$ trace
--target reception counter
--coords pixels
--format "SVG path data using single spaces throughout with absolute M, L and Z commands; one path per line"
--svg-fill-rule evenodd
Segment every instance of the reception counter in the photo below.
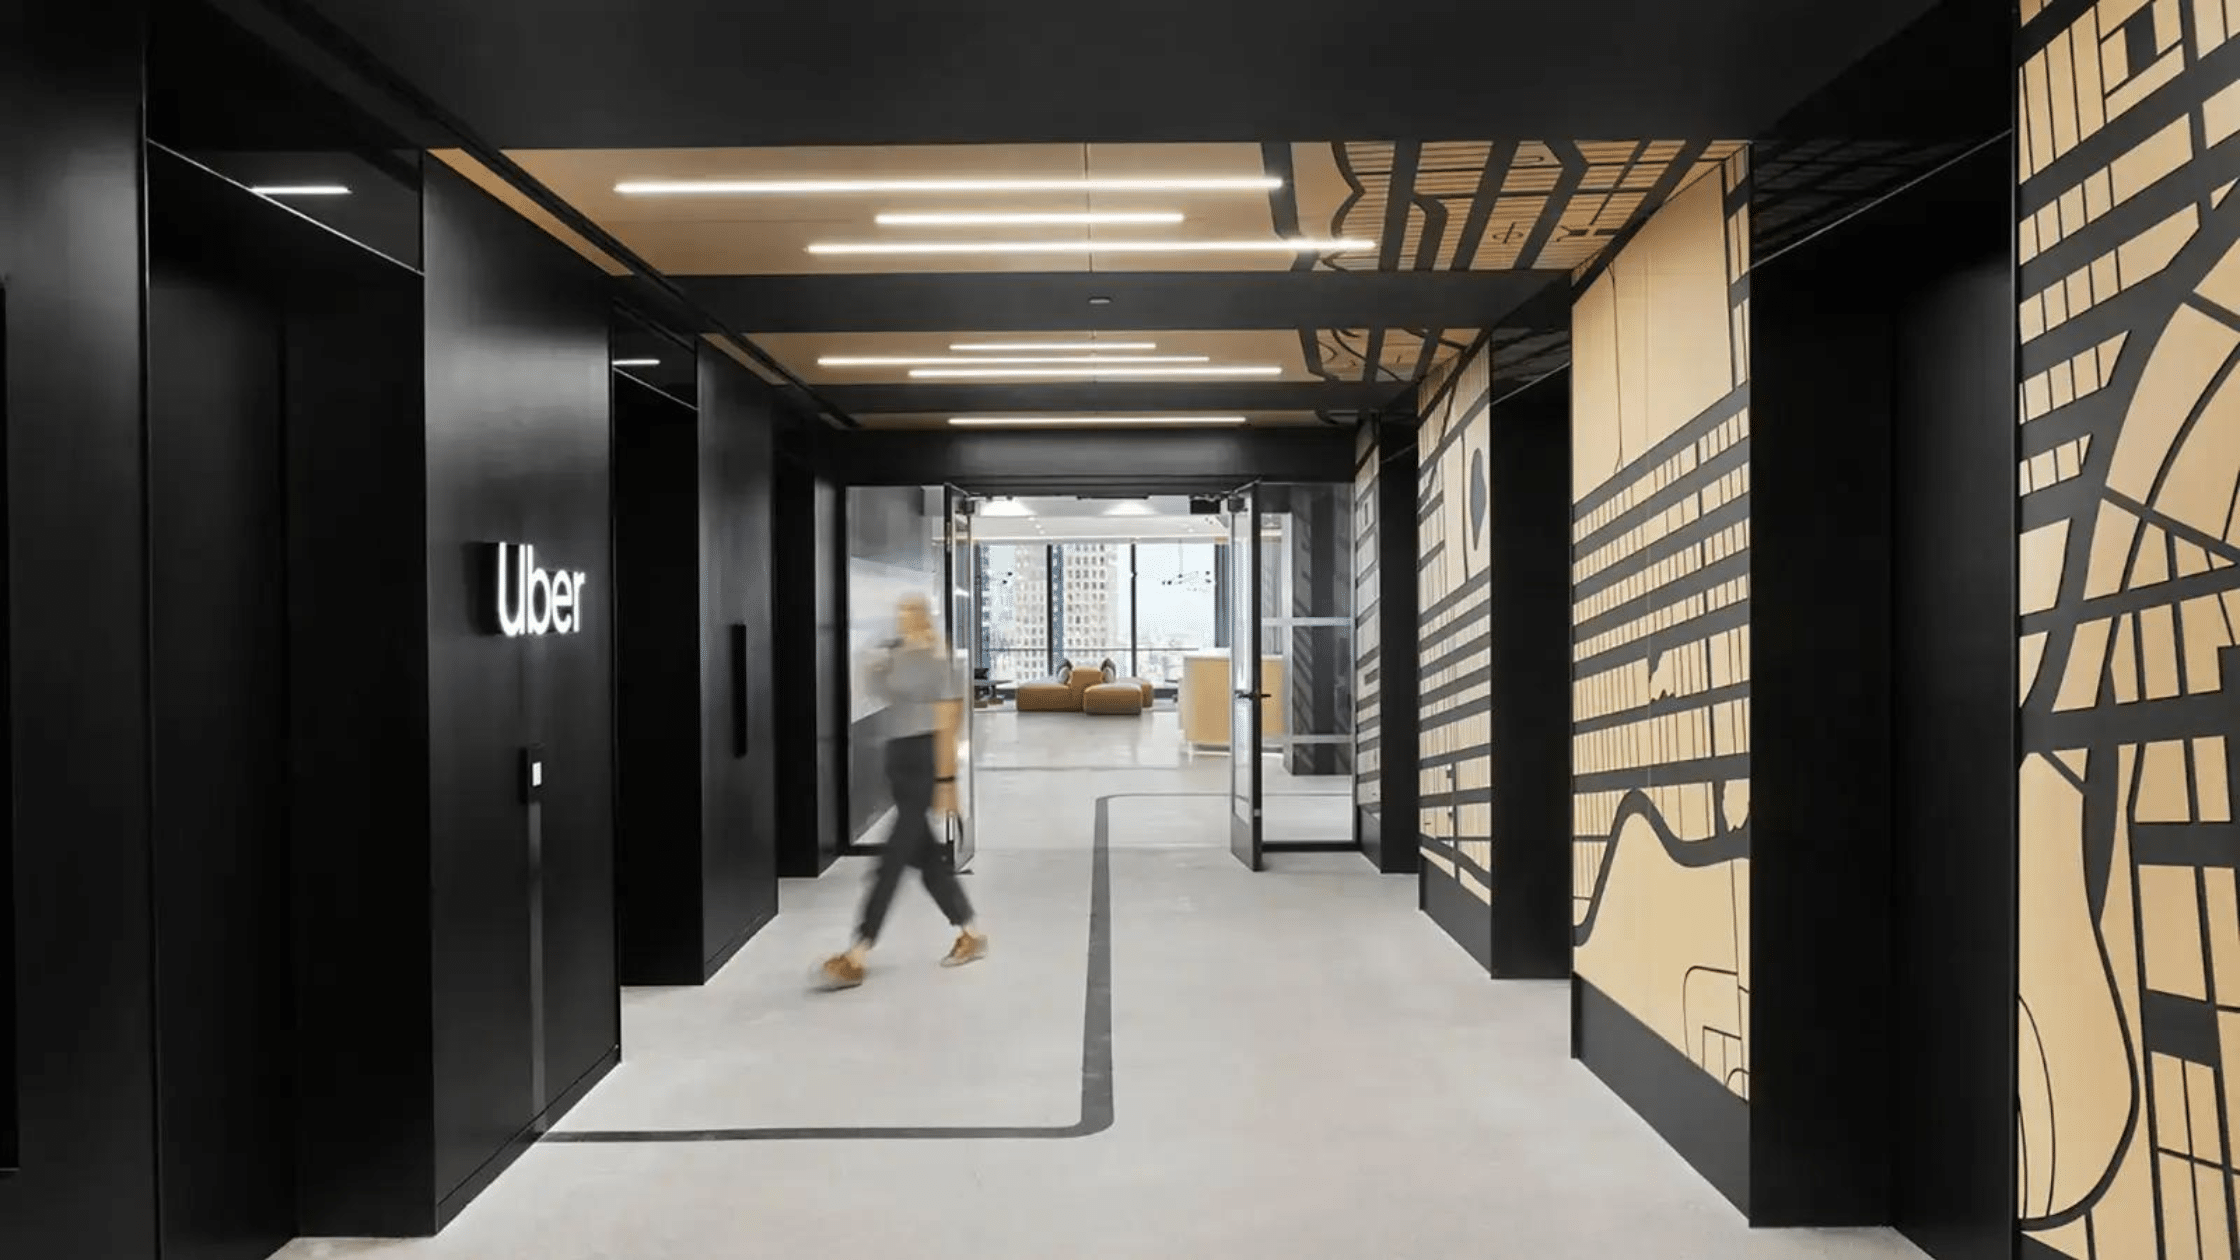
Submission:
M 1229 742 L 1232 689 L 1230 655 L 1225 652 L 1199 652 L 1186 655 L 1178 693 L 1181 727 L 1185 743 L 1193 747 L 1227 749 Z M 1264 736 L 1284 732 L 1285 662 L 1281 656 L 1264 656 L 1261 661 L 1262 718 Z

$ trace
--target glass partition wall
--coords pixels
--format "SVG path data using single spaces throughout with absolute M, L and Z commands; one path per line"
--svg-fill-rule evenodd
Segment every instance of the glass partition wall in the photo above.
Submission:
M 1349 487 L 1330 485 L 1267 485 L 1260 487 L 1259 580 L 1262 658 L 1278 663 L 1277 701 L 1266 705 L 1261 744 L 1264 763 L 1264 851 L 1272 853 L 1353 848 L 1354 613 L 1353 518 Z

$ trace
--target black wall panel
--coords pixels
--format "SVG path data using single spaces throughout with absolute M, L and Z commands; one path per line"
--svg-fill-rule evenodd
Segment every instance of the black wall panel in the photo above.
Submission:
M 426 182 L 427 528 L 436 1147 L 436 1188 L 447 1215 L 497 1172 L 545 1109 L 616 1052 L 619 1030 L 613 895 L 612 561 L 610 528 L 609 315 L 602 277 L 570 251 L 447 169 L 430 162 Z M 510 639 L 487 633 L 482 573 L 488 546 L 504 541 L 535 545 L 539 564 L 587 574 L 579 633 Z M 525 808 L 518 779 L 523 748 L 541 745 L 548 766 L 541 805 Z
M 1833 236 L 1753 271 L 1752 602 L 1751 999 L 1751 1220 L 1764 1225 L 1874 1225 L 1888 1220 L 1890 879 L 1889 666 L 1890 394 L 1887 323 L 1867 303 L 1827 301 L 1829 293 L 1856 293 L 1874 274 L 1847 237 Z
M 704 914 L 701 957 L 711 972 L 777 913 L 774 637 L 772 632 L 773 496 L 775 396 L 769 387 L 728 356 L 704 352 L 700 365 L 701 442 L 698 494 L 702 566 L 700 640 Z
M 701 584 L 698 469 L 700 417 L 697 411 L 619 374 L 614 379 L 616 463 L 616 573 L 618 768 L 616 837 L 622 982 L 636 985 L 696 983 L 703 978 L 701 881 L 702 765 L 700 612 Z
M 1753 864 L 1753 1222 L 1897 1223 L 1943 1260 L 1984 1260 L 2012 1255 L 2014 1080 L 2014 401 L 2008 150 L 1998 145 L 1756 271 L 1755 602 L 1756 821 L 1765 836 Z
M 203 275 L 164 256 L 164 238 L 156 235 L 148 302 L 148 439 L 151 529 L 153 773 L 162 1238 L 166 1257 L 259 1260 L 295 1235 L 295 1053 L 290 930 L 286 556 L 282 453 L 282 318 L 264 296 Z
M 434 1227 L 430 901 L 426 579 L 421 285 L 417 276 L 371 263 L 348 284 L 318 285 L 291 300 L 286 331 L 288 503 L 294 909 L 300 983 L 297 998 L 301 1116 L 299 1194 L 302 1233 L 321 1236 L 411 1235 Z M 301 252 L 280 255 L 300 266 Z
M 820 475 L 809 435 L 793 431 L 778 437 L 773 493 L 773 581 L 771 665 L 774 672 L 773 775 L 790 789 L 775 796 L 779 873 L 792 878 L 821 875 L 838 854 L 838 770 L 832 759 L 839 751 L 831 741 L 831 711 L 842 680 L 835 672 L 845 631 L 833 615 L 839 601 L 833 580 L 836 495 L 829 481 Z
M 776 697 L 772 595 L 772 438 L 775 399 L 766 386 L 723 356 L 701 357 L 695 410 L 618 376 L 616 385 L 618 578 L 622 589 L 620 846 L 624 981 L 633 984 L 696 984 L 705 980 L 777 913 Z
M 1495 488 L 1489 508 L 1495 558 L 1491 566 L 1490 690 L 1493 756 L 1491 766 L 1494 901 L 1492 909 L 1492 971 L 1500 978 L 1561 978 L 1572 971 L 1571 890 L 1573 857 L 1570 782 L 1570 534 L 1570 395 L 1568 374 L 1550 377 L 1493 405 L 1486 447 Z
M 1892 1022 L 1895 1140 L 1894 1221 L 1938 1260 L 2007 1260 L 2013 1250 L 2016 943 L 2014 614 L 2016 599 L 2013 499 L 2016 458 L 2013 271 L 2006 230 L 2008 154 L 2002 146 L 1951 180 L 1941 225 L 1970 224 L 1945 258 L 1916 272 L 1898 302 L 1894 407 L 1893 806 L 1895 953 Z
M 18 1172 L 0 1178 L 0 1255 L 144 1260 L 155 1248 L 146 706 L 146 566 L 142 488 L 141 254 L 138 145 L 141 5 L 130 0 L 91 0 L 76 5 L 18 4 L 0 7 L 0 276 L 5 276 L 5 445 L 8 737 L 16 954 L 6 978 L 16 997 L 12 1031 L 22 1062 L 0 1084 L 20 1098 Z

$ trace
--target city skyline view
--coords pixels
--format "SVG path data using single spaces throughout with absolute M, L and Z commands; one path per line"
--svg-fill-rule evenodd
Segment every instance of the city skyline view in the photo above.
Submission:
M 1120 672 L 1165 684 L 1179 680 L 1184 654 L 1214 646 L 1216 545 L 1210 542 L 1160 540 L 1139 542 L 993 543 L 980 545 L 981 609 L 981 662 L 993 678 L 1015 680 L 1051 674 L 1060 656 L 1091 667 L 1110 657 Z M 1052 601 L 1052 578 L 1058 583 L 1058 601 Z M 1054 549 L 1059 560 L 1054 573 L 1049 559 Z

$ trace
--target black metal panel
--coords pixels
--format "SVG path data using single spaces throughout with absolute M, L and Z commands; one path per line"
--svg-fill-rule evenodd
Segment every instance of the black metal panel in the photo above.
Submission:
M 1421 868 L 1419 897 L 1422 909 L 1444 931 L 1460 945 L 1467 954 L 1490 973 L 1495 963 L 1487 903 L 1473 895 L 1455 877 L 1435 868 Z M 1417 863 L 1422 866 L 1419 846 Z
M 1500 978 L 1558 978 L 1571 974 L 1573 849 L 1570 774 L 1571 539 L 1568 527 L 1571 447 L 1569 374 L 1549 378 L 1493 406 L 1486 442 L 1490 471 L 1491 587 L 1490 680 L 1493 876 L 1492 972 Z
M 609 309 L 603 277 L 585 261 L 447 169 L 431 163 L 426 171 L 427 523 L 430 766 L 435 1036 L 436 1193 L 448 1218 L 516 1152 L 515 1138 L 618 1045 L 619 1025 L 614 934 L 612 640 L 616 576 L 610 537 Z M 533 544 L 540 566 L 584 572 L 587 584 L 577 633 L 507 639 L 485 631 L 483 568 L 491 543 Z M 533 743 L 548 750 L 539 856 L 534 860 L 515 780 L 518 750 Z M 541 951 L 531 931 L 541 921 Z
M 698 638 L 702 780 L 703 975 L 709 974 L 778 913 L 772 606 L 774 428 L 776 400 L 772 389 L 727 356 L 711 352 L 701 355 L 698 509 L 701 568 Z M 735 696 L 730 644 L 734 627 L 744 627 L 743 680 Z M 734 746 L 733 727 L 742 701 L 746 728 L 743 755 Z
M 148 321 L 154 831 L 162 1239 L 165 1256 L 261 1260 L 295 1234 L 295 1052 L 290 929 L 286 564 L 282 455 L 282 318 L 262 296 L 180 265 L 159 234 L 153 242 Z
M 755 333 L 838 332 L 946 332 L 961 329 L 998 329 L 1017 332 L 1125 330 L 1240 330 L 1387 327 L 1478 328 L 1515 314 L 1529 322 L 1563 323 L 1570 278 L 1560 271 L 1277 272 L 1022 273 L 689 277 L 678 280 L 685 292 L 719 318 Z M 1091 306 L 1090 297 L 1111 298 L 1110 304 Z
M 825 440 L 835 478 L 849 485 L 919 485 L 947 482 L 973 490 L 1023 492 L 1044 486 L 1056 492 L 1102 486 L 1232 488 L 1243 481 L 1347 482 L 1352 476 L 1351 428 L 1321 427 L 1163 431 L 1123 430 L 939 430 L 832 433 Z
M 1861 248 L 1856 237 L 1832 235 L 1753 272 L 1751 536 L 1752 859 L 1750 872 L 1751 1220 L 1762 1225 L 1870 1225 L 1889 1220 L 1891 866 L 1889 748 L 1890 328 L 1863 292 L 1894 261 Z
M 1646 1121 L 1647 1125 L 1732 1203 L 1756 1220 L 1753 1207 L 1752 1103 L 1745 1101 L 1636 1017 L 1583 978 L 1571 978 L 1573 1054 Z
M 5 424 L 8 762 L 14 895 L 13 1036 L 38 1084 L 25 1089 L 9 1070 L 0 1087 L 17 1093 L 20 1171 L 0 1179 L 0 1255 L 142 1260 L 156 1249 L 148 857 L 146 563 L 142 485 L 141 263 L 139 205 L 140 3 L 122 0 L 64 5 L 10 5 L 0 10 L 0 275 L 5 275 Z
M 774 558 L 771 655 L 774 672 L 774 775 L 789 788 L 777 794 L 776 824 L 780 875 L 807 878 L 821 874 L 837 855 L 836 826 L 838 771 L 830 738 L 832 694 L 842 680 L 837 669 L 845 630 L 833 618 L 838 593 L 832 580 L 835 496 L 829 483 L 820 476 L 808 433 L 789 431 L 780 435 L 773 507 Z
M 1951 178 L 1950 212 L 1925 215 L 1941 233 L 1969 223 L 1949 264 L 1921 267 L 1897 309 L 1894 478 L 1893 841 L 1896 849 L 1893 1044 L 1904 1049 L 1896 1058 L 1894 1221 L 1938 1260 L 2008 1260 L 2013 1245 L 2016 949 L 2014 611 L 2016 604 L 2013 499 L 2015 451 L 2012 268 L 2007 238 L 2010 156 L 2002 147 Z
M 421 295 L 418 279 L 365 260 L 369 270 L 291 302 L 288 327 L 287 432 L 294 913 L 302 982 L 298 994 L 301 1097 L 300 1231 L 329 1236 L 422 1234 L 434 1230 L 429 914 L 427 608 Z M 290 268 L 305 265 L 301 251 L 279 255 Z
M 1845 6 L 1772 6 L 1740 0 L 1464 7 L 1428 2 L 1302 12 L 1271 0 L 1145 10 L 1143 22 L 1101 22 L 1088 30 L 1079 9 L 1000 0 L 969 9 L 898 7 L 866 22 L 859 11 L 827 6 L 742 6 L 710 0 L 599 0 L 557 8 L 529 0 L 463 5 L 454 0 L 317 0 L 383 58 L 508 148 L 1002 142 L 1330 140 L 1438 136 L 1749 136 L 1926 7 L 1925 0 L 1876 0 Z M 1347 90 L 1374 77 L 1378 90 Z
M 700 415 L 642 384 L 618 374 L 614 385 L 616 573 L 612 584 L 617 631 L 617 781 L 616 830 L 621 980 L 631 985 L 692 984 L 703 979 L 701 879 L 702 807 L 700 612 L 699 467 Z

